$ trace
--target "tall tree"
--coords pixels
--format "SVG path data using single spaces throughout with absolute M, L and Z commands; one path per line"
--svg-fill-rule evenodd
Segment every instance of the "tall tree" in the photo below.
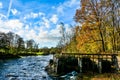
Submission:
M 35 42 L 33 39 L 31 39 L 27 41 L 27 50 L 28 48 L 31 52 L 33 48 L 34 50 L 34 46 Z
M 6 34 L 9 42 L 9 45 L 8 46 L 10 50 L 8 51 L 11 53 L 13 53 L 14 49 L 14 39 L 15 35 L 14 37 L 15 34 L 13 32 L 9 32 Z
M 7 50 L 8 52 L 8 46 L 9 42 L 7 38 L 7 35 L 4 33 L 0 32 L 0 49 L 3 49 L 5 53 Z
M 83 46 L 90 51 L 93 50 L 90 48 L 94 47 L 93 48 L 94 51 L 97 47 L 101 53 L 101 51 L 103 52 L 107 51 L 108 47 L 108 43 L 109 44 L 112 42 L 113 50 L 115 50 L 117 41 L 116 36 L 117 36 L 116 34 L 117 30 L 115 25 L 116 25 L 115 23 L 119 24 L 118 20 L 119 21 L 118 17 L 119 17 L 118 13 L 116 14 L 115 15 L 116 10 L 118 12 L 119 8 L 118 6 L 120 2 L 119 0 L 81 0 L 81 5 L 80 10 L 79 8 L 76 12 L 75 18 L 76 22 L 80 23 L 82 26 L 76 28 L 77 35 L 78 47 L 80 50 Z M 109 40 L 107 37 L 107 36 L 109 36 Z M 110 38 L 110 40 L 113 39 L 111 40 L 113 41 L 109 41 Z M 92 44 L 92 47 L 89 47 L 91 46 Z M 116 8 L 115 6 L 116 4 Z M 85 49 L 84 47 L 83 49 Z
M 24 42 L 23 38 L 19 37 L 17 41 L 18 46 L 17 47 L 17 51 L 19 52 L 24 50 L 25 48 Z
M 76 52 L 76 46 L 75 45 L 76 41 L 75 37 L 76 39 L 75 35 L 75 31 L 73 30 L 75 30 L 72 25 L 71 25 L 67 27 L 63 24 L 65 23 L 60 23 L 60 33 L 61 35 L 60 40 L 58 44 L 58 45 L 62 50 L 62 52 Z

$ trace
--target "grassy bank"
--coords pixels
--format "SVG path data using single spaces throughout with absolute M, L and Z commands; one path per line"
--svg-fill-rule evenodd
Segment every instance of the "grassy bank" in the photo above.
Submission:
M 16 53 L 10 53 L 0 52 L 0 59 L 8 59 L 12 58 L 10 59 L 15 58 L 20 58 L 22 56 L 33 56 L 44 55 L 49 55 L 44 53 L 45 52 L 28 52 Z
M 83 74 L 81 77 L 81 74 L 79 74 L 77 79 L 80 80 L 120 80 L 120 74 L 118 73 L 105 73 L 103 74 L 93 74 L 95 75 L 89 74 Z

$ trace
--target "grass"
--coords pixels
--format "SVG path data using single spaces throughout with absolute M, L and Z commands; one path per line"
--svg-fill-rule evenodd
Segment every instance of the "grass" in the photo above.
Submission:
M 106 80 L 120 80 L 120 74 L 114 73 L 105 73 L 103 74 L 97 75 L 93 78 L 91 79 L 94 80 L 101 80 L 99 79 Z
M 44 53 L 42 52 L 38 52 L 35 54 L 40 55 L 44 55 Z
M 85 75 L 87 74 L 83 74 L 83 76 L 78 76 L 78 79 L 76 80 L 120 80 L 120 73 L 104 73 L 102 74 L 95 74 L 93 75 L 89 74 Z

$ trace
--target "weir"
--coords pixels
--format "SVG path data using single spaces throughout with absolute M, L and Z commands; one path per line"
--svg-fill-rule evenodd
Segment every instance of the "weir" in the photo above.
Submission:
M 70 57 L 68 56 L 77 58 L 78 62 L 79 70 L 80 73 L 84 72 L 82 71 L 83 69 L 82 68 L 86 66 L 83 66 L 83 60 L 81 60 L 85 57 L 88 57 L 89 59 L 97 64 L 99 74 L 100 73 L 102 73 L 102 69 L 103 69 L 102 65 L 103 61 L 102 63 L 103 60 L 110 61 L 111 62 L 111 66 L 108 67 L 114 67 L 115 71 L 117 72 L 119 69 L 118 61 L 117 58 L 118 54 L 93 54 L 79 53 L 63 53 L 59 54 L 59 57 L 65 56 L 63 57 Z M 54 55 L 54 59 L 53 59 L 55 63 L 56 61 L 56 67 L 55 71 L 57 74 L 57 69 L 59 58 L 56 58 Z M 92 66 L 93 68 L 94 69 L 94 66 Z M 94 70 L 92 71 L 94 72 Z

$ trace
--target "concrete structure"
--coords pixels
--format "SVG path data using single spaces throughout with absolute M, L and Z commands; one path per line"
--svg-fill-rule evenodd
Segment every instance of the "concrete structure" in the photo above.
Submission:
M 63 53 L 59 55 L 59 57 L 62 56 L 67 56 L 65 57 L 69 56 L 74 57 L 78 59 L 78 64 L 80 71 L 78 72 L 82 73 L 82 66 L 83 68 L 82 61 L 83 57 L 89 57 L 93 62 L 97 62 L 95 63 L 97 64 L 99 73 L 102 73 L 102 60 L 107 60 L 111 62 L 113 67 L 116 69 L 117 72 L 119 70 L 118 57 L 117 59 L 118 54 L 93 54 L 79 53 Z M 55 61 L 57 65 L 56 66 L 55 72 L 57 73 L 57 67 L 59 59 L 60 58 L 55 58 L 55 60 L 53 61 Z M 94 67 L 94 66 L 93 65 L 93 67 Z

